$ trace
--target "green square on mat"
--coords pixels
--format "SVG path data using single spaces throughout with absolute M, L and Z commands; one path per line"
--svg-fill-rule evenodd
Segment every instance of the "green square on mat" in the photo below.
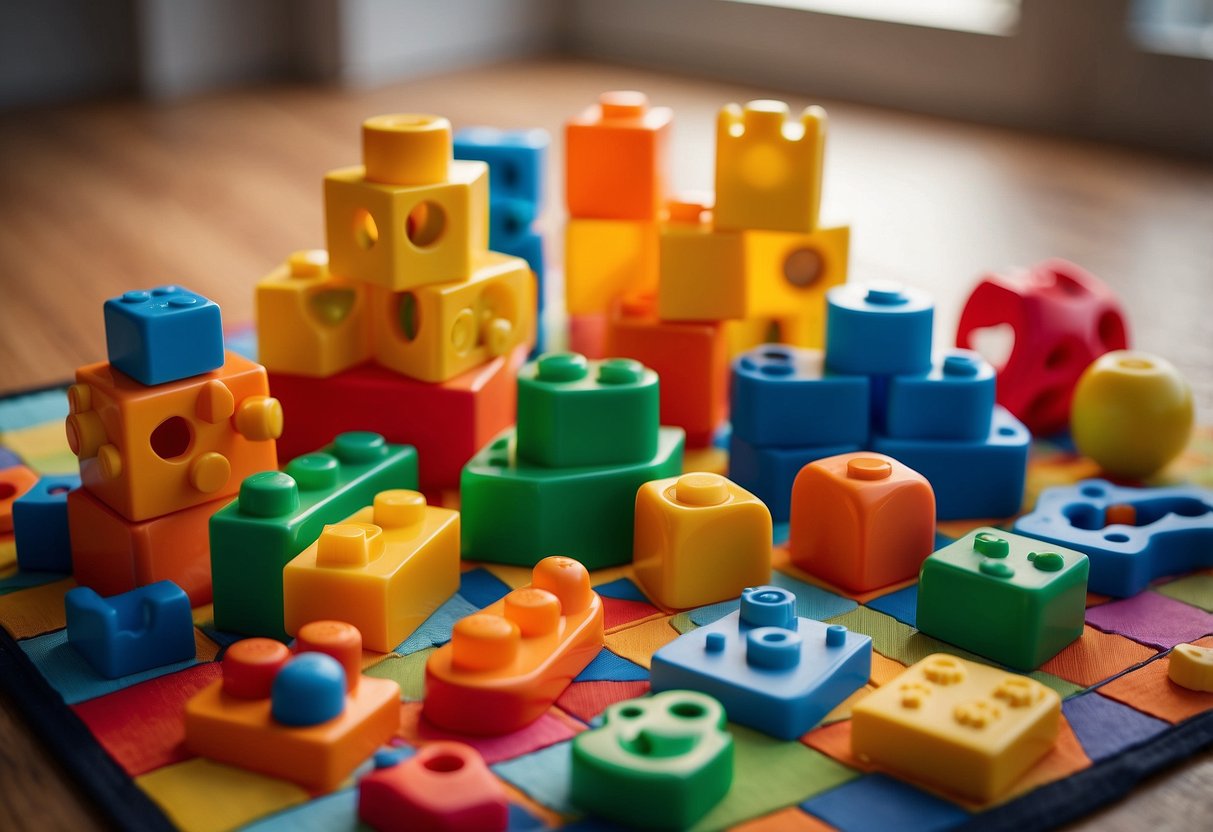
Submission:
M 435 652 L 436 648 L 430 647 L 403 657 L 395 653 L 388 654 L 384 660 L 364 670 L 364 675 L 396 681 L 400 687 L 401 699 L 410 702 L 423 700 L 426 661 L 431 653 Z
M 1152 587 L 1152 590 L 1182 602 L 1213 612 L 1213 574 L 1195 574 L 1166 583 L 1162 585 Z
M 911 665 L 932 654 L 941 652 L 976 661 L 983 661 L 980 657 L 951 645 L 925 635 L 914 628 L 887 615 L 864 606 L 860 606 L 849 612 L 827 619 L 827 623 L 844 625 L 851 631 L 871 636 L 873 643 L 873 651 L 907 665 Z

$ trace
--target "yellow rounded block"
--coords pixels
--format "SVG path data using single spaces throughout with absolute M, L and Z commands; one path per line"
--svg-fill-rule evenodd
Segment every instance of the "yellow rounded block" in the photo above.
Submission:
M 1169 658 L 1168 675 L 1172 682 L 1189 690 L 1213 693 L 1213 648 L 1186 643 L 1177 645 L 1172 650 Z
M 447 180 L 453 149 L 451 124 L 446 118 L 423 114 L 391 114 L 372 117 L 364 121 L 362 129 L 363 159 L 368 181 L 392 185 L 417 186 L 441 184 Z

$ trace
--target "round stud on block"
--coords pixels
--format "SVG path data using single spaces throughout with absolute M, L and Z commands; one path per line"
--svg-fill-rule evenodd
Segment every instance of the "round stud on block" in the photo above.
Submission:
M 856 457 L 847 461 L 846 471 L 847 477 L 851 479 L 872 481 L 886 479 L 892 475 L 893 469 L 891 463 L 883 459 L 872 457 Z
M 522 637 L 529 638 L 554 633 L 558 630 L 562 612 L 559 599 L 549 591 L 531 586 L 513 590 L 504 597 L 504 617 L 518 626 Z
M 745 589 L 742 593 L 740 603 L 740 619 L 751 626 L 789 628 L 795 626 L 796 618 L 796 598 L 792 592 L 775 586 L 763 586 Z
M 390 114 L 372 117 L 364 121 L 362 129 L 363 159 L 366 171 L 365 176 L 368 181 L 403 186 L 419 186 L 443 184 L 448 180 L 450 164 L 453 156 L 453 142 L 450 122 L 443 117 L 425 114 Z
M 774 670 L 787 670 L 799 665 L 801 653 L 802 638 L 799 633 L 779 627 L 759 627 L 748 632 L 746 636 L 746 664 Z
M 199 419 L 209 424 L 217 424 L 230 418 L 235 411 L 235 399 L 230 389 L 222 382 L 216 379 L 208 382 L 201 388 L 195 407 L 195 411 Z
M 262 441 L 280 438 L 283 428 L 283 413 L 281 405 L 277 399 L 266 396 L 251 396 L 241 402 L 234 417 L 236 430 L 249 441 Z
M 942 372 L 944 376 L 963 378 L 977 376 L 981 371 L 985 363 L 984 359 L 977 353 L 967 350 L 951 350 L 945 355 L 942 365 Z
M 495 670 L 511 665 L 516 658 L 520 647 L 521 632 L 517 624 L 501 616 L 486 614 L 474 614 L 456 622 L 452 630 L 452 665 L 463 670 L 478 672 Z
M 979 569 L 981 573 L 994 578 L 1005 579 L 1009 579 L 1013 577 L 1015 573 L 1014 568 L 1002 560 L 982 560 L 979 565 Z
M 113 444 L 105 444 L 98 448 L 96 455 L 100 471 L 105 480 L 116 480 L 122 475 L 123 467 L 121 452 Z
M 466 355 L 476 344 L 477 337 L 475 316 L 471 309 L 463 309 L 455 317 L 451 325 L 450 336 L 450 347 L 458 355 Z
M 720 505 L 728 501 L 730 495 L 727 481 L 719 474 L 695 472 L 681 475 L 674 484 L 672 497 L 677 502 L 687 505 L 701 507 Z
M 1004 558 L 1008 556 L 1010 549 L 1009 540 L 986 532 L 981 532 L 975 535 L 973 545 L 975 551 L 987 557 L 998 558 Z
M 1060 554 L 1053 552 L 1047 552 L 1039 553 L 1033 552 L 1028 555 L 1028 559 L 1036 569 L 1045 572 L 1059 572 L 1064 566 L 1064 559 Z
M 106 443 L 107 435 L 99 415 L 94 410 L 82 410 L 68 416 L 65 424 L 67 441 L 70 449 L 79 459 L 88 459 L 96 456 L 100 448 Z
M 1186 643 L 1174 646 L 1169 658 L 1168 676 L 1172 682 L 1187 689 L 1200 692 L 1213 692 L 1213 649 Z
M 668 221 L 672 223 L 684 223 L 696 225 L 702 223 L 704 213 L 711 209 L 711 198 L 702 199 L 685 195 L 670 200 L 666 202 Z
M 627 358 L 612 358 L 604 360 L 599 366 L 597 379 L 600 384 L 638 384 L 644 379 L 645 367 L 641 362 Z
M 383 554 L 385 543 L 380 527 L 372 524 L 347 522 L 325 526 L 317 542 L 316 563 L 318 567 L 339 569 L 364 567 L 378 558 Z
M 341 664 L 330 656 L 319 653 L 308 653 L 294 657 L 278 673 L 273 680 L 271 692 L 271 714 L 274 720 L 284 725 L 298 727 L 318 725 L 340 716 L 345 706 L 346 676 Z
M 946 685 L 957 684 L 963 681 L 965 677 L 965 670 L 958 660 L 952 657 L 943 655 L 936 655 L 923 662 L 923 676 L 929 681 L 938 685 Z
M 121 302 L 130 305 L 137 305 L 150 300 L 151 296 L 149 292 L 141 290 L 127 291 L 121 297 Z
M 602 93 L 599 98 L 602 120 L 627 119 L 638 119 L 643 117 L 648 109 L 648 98 L 643 92 L 628 90 L 624 91 L 610 91 Z
M 595 594 L 591 587 L 589 573 L 579 561 L 563 556 L 551 556 L 541 560 L 532 570 L 532 586 L 549 591 L 559 599 L 563 614 L 570 615 L 583 611 L 591 604 Z
M 494 317 L 484 325 L 484 341 L 491 356 L 498 357 L 507 353 L 513 345 L 514 339 L 514 326 L 508 319 L 501 317 Z
M 568 382 L 581 380 L 588 375 L 588 363 L 585 356 L 575 353 L 549 353 L 538 357 L 536 379 L 545 382 Z
M 328 453 L 316 452 L 298 456 L 286 465 L 286 473 L 294 479 L 301 491 L 330 490 L 338 485 L 340 473 L 340 464 L 336 458 Z
M 723 653 L 727 645 L 727 639 L 724 633 L 718 632 L 712 632 L 707 634 L 705 639 L 704 648 L 706 652 L 716 654 Z
M 345 670 L 347 688 L 351 690 L 356 687 L 361 676 L 362 638 L 358 629 L 349 623 L 329 620 L 309 622 L 300 628 L 296 636 L 295 651 L 299 654 L 311 652 L 323 653 L 337 660 Z
M 294 278 L 311 278 L 319 276 L 327 271 L 329 259 L 327 251 L 318 249 L 314 250 L 301 250 L 293 252 L 288 258 L 287 263 L 290 276 Z
M 76 414 L 91 410 L 91 389 L 87 384 L 81 383 L 72 384 L 68 389 L 67 394 L 69 406 L 69 413 Z
M 842 625 L 831 625 L 827 628 L 826 637 L 826 647 L 840 647 L 845 645 L 846 641 L 847 628 Z
M 242 481 L 238 497 L 239 512 L 251 516 L 268 518 L 285 516 L 297 509 L 299 504 L 297 479 L 286 473 L 275 471 L 266 471 L 251 475 Z
M 189 474 L 189 480 L 192 487 L 198 491 L 207 494 L 214 493 L 225 486 L 231 474 L 231 465 L 227 458 L 216 452 L 206 452 L 197 456 L 190 465 Z
M 274 678 L 291 657 L 290 651 L 283 643 L 267 638 L 249 638 L 236 642 L 228 647 L 221 664 L 223 678 L 222 690 L 229 695 L 244 699 L 262 699 L 270 696 Z
M 390 452 L 385 439 L 381 434 L 365 431 L 354 431 L 340 434 L 333 440 L 331 452 L 340 462 L 348 464 L 367 463 L 384 457 Z
M 373 503 L 373 523 L 383 528 L 402 528 L 417 525 L 425 519 L 426 499 L 420 492 L 404 489 L 392 489 L 376 493 Z

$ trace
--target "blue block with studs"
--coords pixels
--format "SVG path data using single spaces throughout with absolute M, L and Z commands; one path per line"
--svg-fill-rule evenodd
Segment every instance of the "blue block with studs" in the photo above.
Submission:
M 869 283 L 846 283 L 828 290 L 825 340 L 826 368 L 835 373 L 862 375 L 892 375 L 929 373 L 931 366 L 933 302 L 929 294 L 921 290 L 886 281 L 876 281 Z
M 74 474 L 64 475 L 44 476 L 28 491 L 15 500 L 12 509 L 13 531 L 18 565 L 22 571 L 72 572 L 71 548 L 67 510 L 67 493 L 81 485 L 80 477 Z
M 177 286 L 162 286 L 146 291 L 130 291 L 104 302 L 104 317 L 109 363 L 118 370 L 147 386 L 163 384 L 214 371 L 223 366 L 225 358 L 221 316 L 219 306 L 203 296 Z
M 76 587 L 65 595 L 66 630 L 69 642 L 101 676 L 113 679 L 167 665 L 194 659 L 196 655 L 194 628 L 189 599 L 185 591 L 170 580 L 156 582 L 104 599 L 90 588 Z
M 893 437 L 905 439 L 946 440 L 980 440 L 988 436 L 995 404 L 995 373 L 993 367 L 978 354 L 969 350 L 951 349 L 942 355 L 928 374 L 889 376 L 885 404 L 884 432 Z

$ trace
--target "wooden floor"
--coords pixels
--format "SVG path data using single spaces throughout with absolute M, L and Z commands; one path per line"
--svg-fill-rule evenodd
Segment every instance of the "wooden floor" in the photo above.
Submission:
M 360 120 L 374 113 L 400 111 L 435 111 L 462 125 L 543 126 L 555 135 L 550 170 L 562 170 L 560 124 L 607 88 L 643 88 L 654 102 L 675 107 L 674 180 L 679 189 L 711 189 L 715 112 L 722 103 L 777 96 L 776 92 L 581 62 L 546 60 L 474 70 L 372 91 L 282 88 L 222 94 L 168 106 L 119 101 L 0 117 L 0 393 L 68 380 L 76 366 L 105 357 L 101 302 L 128 289 L 179 282 L 218 301 L 229 323 L 252 320 L 252 284 L 294 249 L 323 246 L 321 179 L 327 169 L 358 162 Z M 938 303 L 938 344 L 950 343 L 959 310 L 973 282 L 984 271 L 1060 255 L 1086 266 L 1117 289 L 1129 313 L 1135 346 L 1167 356 L 1184 371 L 1197 391 L 1201 421 L 1213 419 L 1213 168 L 1100 145 L 1032 135 L 823 100 L 831 115 L 823 217 L 853 224 L 852 279 L 895 278 L 933 291 Z M 12 718 L 0 718 L 0 829 L 34 825 L 22 807 L 43 806 L 37 828 L 93 828 L 89 818 Z M 1207 755 L 1079 828 L 1111 830 L 1190 826 L 1213 792 L 1213 755 Z M 550 180 L 547 227 L 558 232 L 561 182 Z M 559 233 L 550 234 L 551 254 L 558 257 Z

